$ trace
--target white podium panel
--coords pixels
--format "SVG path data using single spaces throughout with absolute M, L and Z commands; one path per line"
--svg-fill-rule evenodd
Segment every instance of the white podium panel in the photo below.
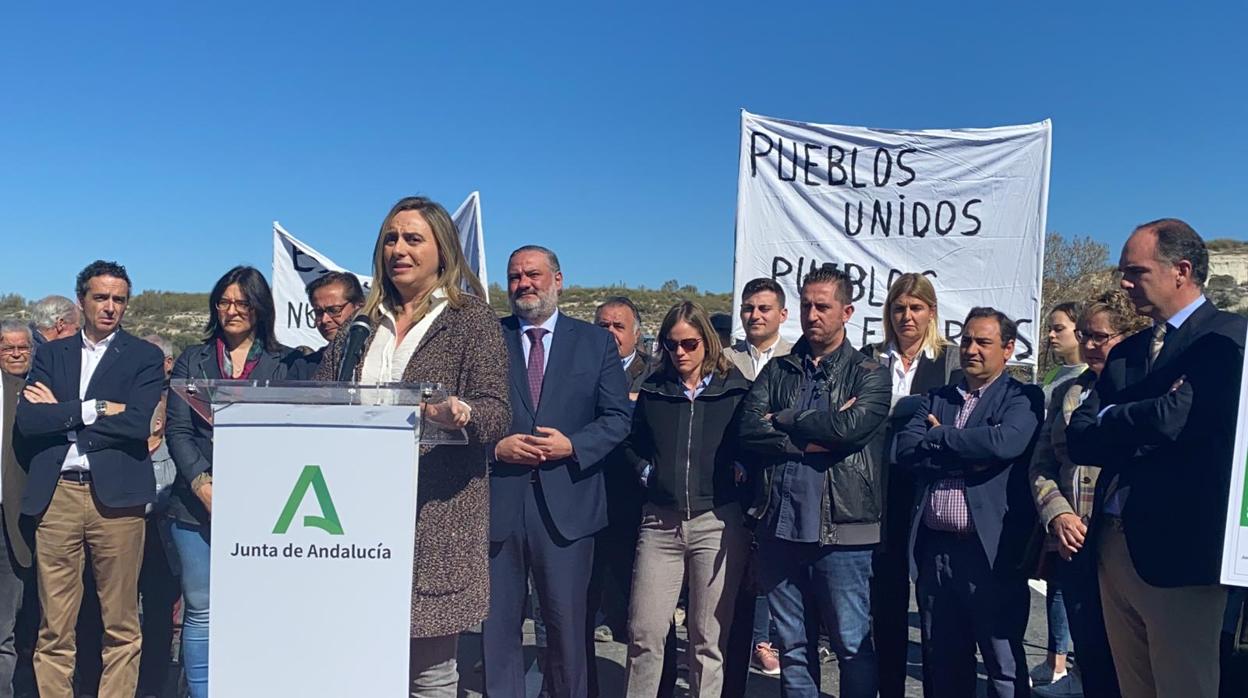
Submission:
M 214 414 L 213 499 L 211 553 L 210 691 L 213 698 L 406 696 L 418 457 L 416 406 L 386 406 L 241 403 L 216 405 Z
M 1246 354 L 1241 379 L 1235 447 L 1231 469 L 1231 481 L 1229 493 L 1221 577 L 1221 584 L 1248 588 L 1248 354 Z

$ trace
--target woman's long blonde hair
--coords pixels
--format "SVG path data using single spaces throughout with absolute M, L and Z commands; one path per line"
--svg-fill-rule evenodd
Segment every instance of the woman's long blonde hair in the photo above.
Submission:
M 465 293 L 469 293 L 481 298 L 486 297 L 482 285 L 467 263 L 459 244 L 458 233 L 447 211 L 439 204 L 425 197 L 413 196 L 401 199 L 392 207 L 380 226 L 373 254 L 373 282 L 361 313 L 375 323 L 380 322 L 382 305 L 397 317 L 402 301 L 399 292 L 387 275 L 383 258 L 385 238 L 395 216 L 403 211 L 418 211 L 431 229 L 438 251 L 439 265 L 438 280 L 434 288 L 442 288 L 452 308 L 462 307 Z M 421 299 L 413 315 L 413 322 L 419 321 L 431 308 L 433 291 Z
M 940 330 L 936 293 L 933 285 L 925 275 L 917 273 L 906 273 L 899 276 L 890 287 L 887 294 L 884 310 L 886 317 L 884 328 L 884 342 L 880 348 L 885 351 L 890 344 L 900 348 L 892 314 L 892 308 L 897 299 L 905 295 L 912 296 L 927 304 L 931 310 L 931 320 L 921 339 L 921 350 L 932 353 L 933 358 L 939 358 L 944 349 L 951 344 Z

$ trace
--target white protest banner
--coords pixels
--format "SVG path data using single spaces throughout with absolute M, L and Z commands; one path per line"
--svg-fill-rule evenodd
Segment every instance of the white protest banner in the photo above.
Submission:
M 753 278 L 771 277 L 784 287 L 791 313 L 781 332 L 792 341 L 801 335 L 797 298 L 800 280 L 812 270 L 831 264 L 849 274 L 855 312 L 848 326 L 848 340 L 857 347 L 882 341 L 887 288 L 900 273 L 919 272 L 931 278 L 938 294 L 942 331 L 956 341 L 967 312 L 974 306 L 994 306 L 1020 324 L 1014 360 L 1032 365 L 1038 345 L 1041 279 L 1051 148 L 1051 122 L 981 129 L 903 131 L 796 122 L 742 112 L 734 280 L 734 296 Z M 744 336 L 739 317 L 734 315 L 734 336 Z
M 211 609 L 209 683 L 211 697 L 277 697 L 408 696 L 409 641 L 418 459 L 414 406 L 390 406 L 236 403 L 216 407 L 214 423 L 214 462 L 210 605 Z
M 319 348 L 326 343 L 315 328 L 313 316 L 305 290 L 308 283 L 330 271 L 347 271 L 323 254 L 293 236 L 275 221 L 273 225 L 273 258 L 272 287 L 277 317 L 276 338 L 281 344 L 292 347 L 304 346 Z M 461 248 L 470 267 L 480 280 L 484 288 L 488 289 L 482 219 L 479 192 L 473 191 L 452 216 L 459 238 Z M 356 273 L 367 293 L 371 284 L 371 274 Z
M 1233 459 L 1222 563 L 1221 584 L 1248 587 L 1248 352 L 1246 352 L 1241 380 L 1236 437 Z

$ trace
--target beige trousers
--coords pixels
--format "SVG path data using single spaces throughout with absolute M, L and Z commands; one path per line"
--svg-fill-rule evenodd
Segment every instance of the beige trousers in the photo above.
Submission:
M 686 518 L 683 512 L 647 504 L 643 510 L 631 593 L 629 627 L 630 639 L 626 669 L 627 695 L 631 698 L 653 698 L 658 694 L 665 644 L 683 582 L 687 578 L 689 591 L 687 615 L 690 696 L 697 698 L 717 698 L 722 694 L 723 659 L 728 632 L 749 551 L 750 536 L 739 504 L 730 504 Z
M 41 698 L 72 698 L 76 655 L 76 625 L 83 594 L 83 573 L 87 549 L 90 554 L 100 602 L 104 632 L 102 647 L 103 670 L 98 698 L 133 698 L 136 692 L 141 646 L 137 584 L 144 546 L 145 522 L 143 508 L 109 509 L 95 500 L 89 484 L 61 480 L 36 529 L 36 563 L 39 593 L 43 613 L 33 663 Z
M 1120 521 L 1111 518 L 1102 526 L 1098 566 L 1104 620 L 1122 694 L 1126 698 L 1217 698 L 1219 691 L 1219 642 L 1227 596 L 1226 589 L 1218 585 L 1163 588 L 1149 585 L 1138 576 L 1132 563 Z

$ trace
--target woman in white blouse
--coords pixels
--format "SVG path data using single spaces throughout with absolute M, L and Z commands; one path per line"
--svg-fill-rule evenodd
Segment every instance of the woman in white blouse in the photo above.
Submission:
M 936 292 L 930 280 L 922 274 L 906 273 L 898 277 L 890 287 L 885 304 L 884 343 L 865 347 L 863 351 L 887 367 L 891 373 L 893 410 L 890 415 L 887 452 L 890 456 L 885 472 L 885 501 L 883 541 L 874 559 L 871 597 L 879 675 L 880 697 L 899 698 L 904 695 L 909 631 L 910 578 L 907 552 L 914 492 L 913 475 L 897 467 L 891 460 L 893 432 L 904 425 L 918 405 L 920 396 L 932 389 L 955 381 L 960 368 L 958 355 L 940 329 Z
M 442 404 L 428 407 L 424 417 L 446 427 L 465 429 L 468 445 L 421 446 L 411 616 L 410 672 L 412 696 L 455 696 L 458 678 L 456 655 L 458 634 L 482 621 L 488 608 L 488 496 L 487 457 L 511 423 L 508 401 L 508 355 L 497 317 L 483 299 L 484 291 L 464 258 L 453 222 L 443 207 L 421 196 L 401 199 L 384 218 L 374 248 L 374 284 L 361 312 L 374 330 L 353 373 L 358 382 L 439 382 L 453 397 Z M 341 331 L 327 350 L 316 379 L 333 381 L 340 368 L 347 333 Z

